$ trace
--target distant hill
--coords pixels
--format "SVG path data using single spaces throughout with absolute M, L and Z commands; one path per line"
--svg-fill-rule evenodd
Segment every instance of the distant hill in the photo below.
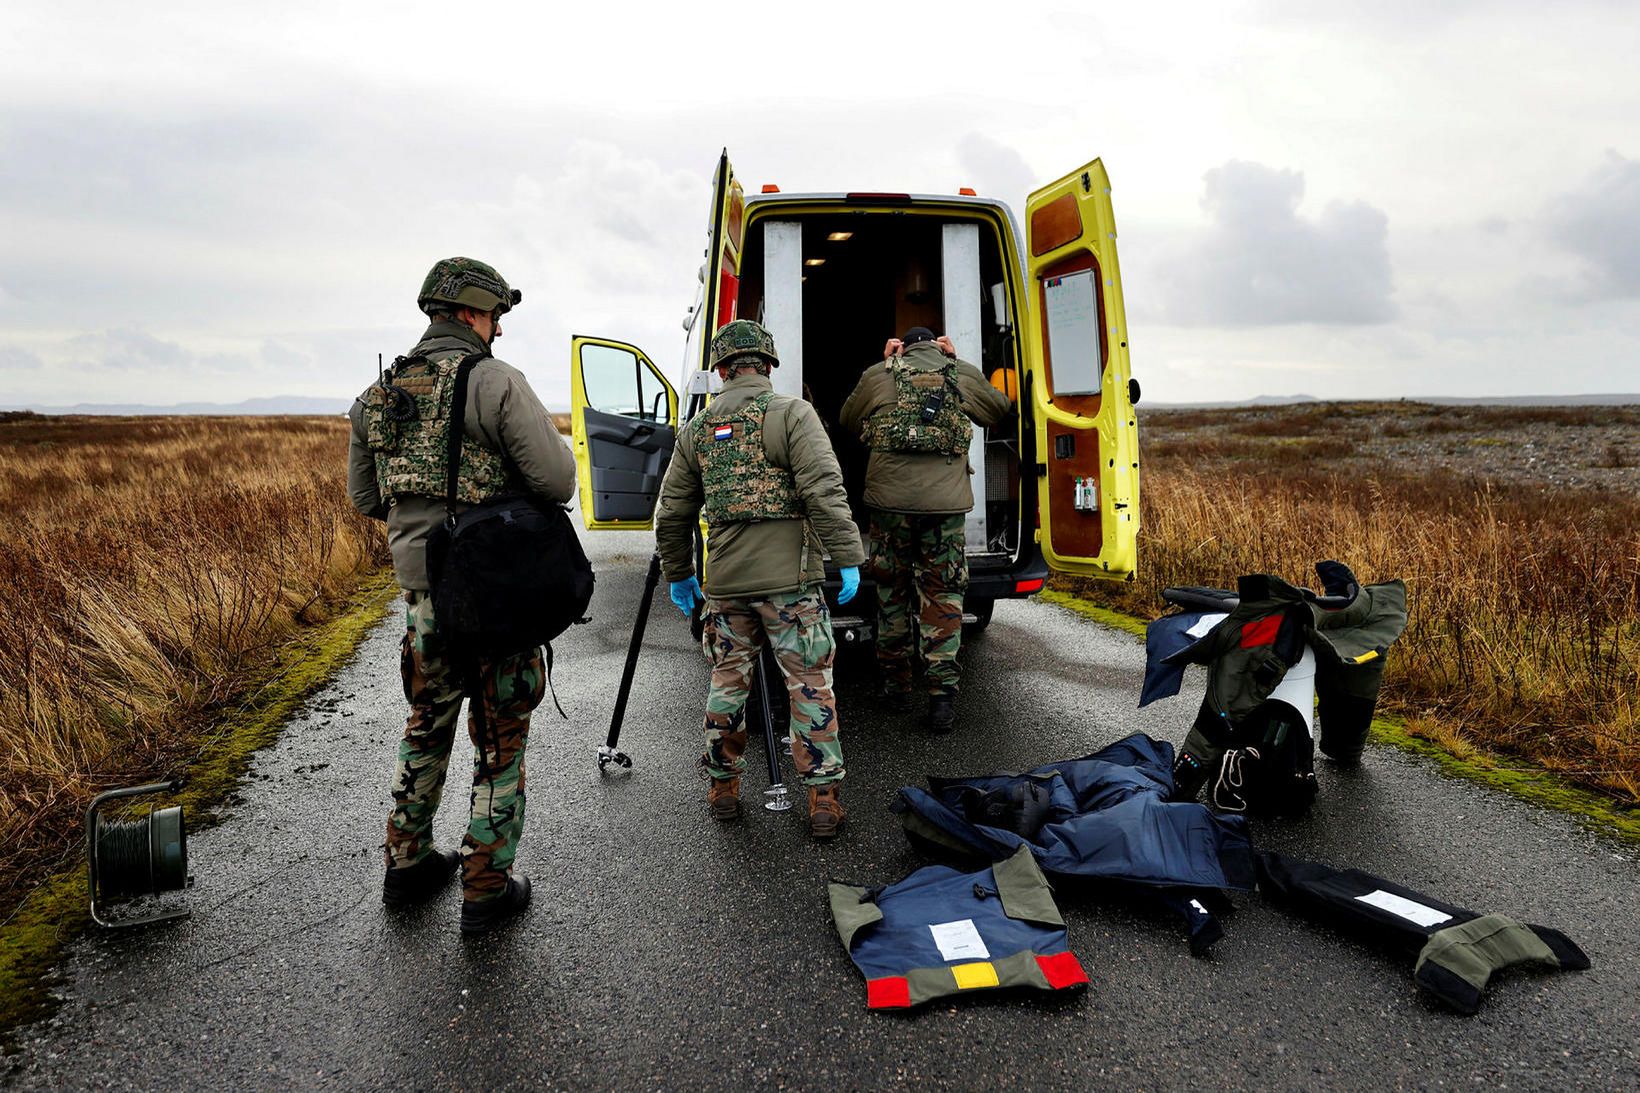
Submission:
M 44 414 L 118 415 L 123 416 L 163 415 L 341 415 L 347 412 L 352 403 L 351 399 L 285 395 L 254 398 L 235 403 L 219 403 L 197 402 L 161 406 L 145 404 L 103 404 L 83 403 L 67 406 L 31 405 L 0 407 L 0 411 L 9 410 L 26 410 Z
M 1208 409 L 1286 405 L 1325 401 L 1352 402 L 1387 402 L 1402 401 L 1438 405 L 1551 406 L 1640 405 L 1640 393 L 1625 394 L 1601 394 L 1477 397 L 1404 396 L 1397 398 L 1368 398 L 1322 399 L 1306 394 L 1297 394 L 1286 396 L 1262 395 L 1246 400 L 1202 402 L 1141 402 L 1141 406 L 1150 409 Z
M 56 415 L 111 415 L 126 416 L 165 415 L 343 415 L 350 409 L 352 399 L 284 395 L 248 399 L 237 403 L 194 402 L 169 405 L 83 403 L 65 406 L 29 405 L 0 406 L 0 411 L 26 411 Z M 1557 406 L 1598 405 L 1640 405 L 1640 393 L 1483 397 L 1465 398 L 1408 395 L 1404 401 L 1443 405 Z M 1301 393 L 1289 395 L 1262 395 L 1243 400 L 1191 402 L 1140 402 L 1145 409 L 1207 409 L 1274 406 L 1327 401 L 1398 401 L 1393 398 L 1324 399 Z M 567 406 L 549 405 L 549 412 L 568 416 Z

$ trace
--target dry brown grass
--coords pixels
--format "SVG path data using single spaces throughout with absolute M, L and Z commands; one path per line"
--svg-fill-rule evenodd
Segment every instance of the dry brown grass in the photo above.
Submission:
M 380 527 L 355 514 L 345 495 L 346 421 L 317 418 L 50 418 L 16 415 L 0 425 L 0 624 L 0 877 L 0 915 L 16 893 L 66 847 L 91 795 L 111 785 L 170 775 L 187 762 L 213 712 L 241 697 L 297 628 L 322 620 L 386 559 Z
M 1411 624 L 1389 657 L 1384 708 L 1417 720 L 1425 737 L 1529 758 L 1633 804 L 1640 803 L 1640 498 L 1625 488 L 1554 489 L 1444 470 L 1422 472 L 1405 459 L 1374 461 L 1369 441 L 1336 460 L 1323 448 L 1302 445 L 1335 434 L 1336 422 L 1351 415 L 1336 409 L 1285 413 L 1281 435 L 1309 458 L 1295 463 L 1269 442 L 1251 443 L 1232 411 L 1219 411 L 1222 430 L 1202 433 L 1207 413 L 1190 410 L 1187 438 L 1167 413 L 1142 421 L 1143 519 L 1139 581 L 1119 588 L 1097 582 L 1080 583 L 1080 593 L 1147 618 L 1161 611 L 1160 590 L 1170 584 L 1231 586 L 1241 573 L 1271 572 L 1299 584 L 1314 584 L 1313 563 L 1330 557 L 1346 562 L 1364 582 L 1402 577 L 1409 588 Z M 1482 416 L 1465 407 L 1466 428 L 1485 432 L 1549 423 L 1574 430 L 1624 417 L 1606 409 L 1522 412 L 1507 408 Z M 1306 438 L 1306 423 L 1325 431 Z M 1403 414 L 1388 422 L 1404 428 Z

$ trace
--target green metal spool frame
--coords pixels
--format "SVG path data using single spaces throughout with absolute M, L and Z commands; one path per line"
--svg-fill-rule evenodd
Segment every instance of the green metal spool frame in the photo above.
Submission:
M 185 908 L 173 908 L 130 918 L 106 919 L 103 904 L 109 899 L 123 896 L 156 895 L 188 886 L 186 836 L 181 805 L 157 810 L 151 805 L 146 816 L 134 821 L 108 821 L 99 812 L 108 801 L 155 793 L 175 792 L 181 788 L 181 779 L 107 791 L 94 798 L 86 813 L 86 835 L 90 912 L 93 921 L 106 928 L 124 928 L 184 917 L 190 912 Z

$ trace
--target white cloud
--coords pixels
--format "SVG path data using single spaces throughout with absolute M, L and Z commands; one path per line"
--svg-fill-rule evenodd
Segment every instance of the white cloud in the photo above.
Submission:
M 1580 275 L 1563 290 L 1572 299 L 1593 300 L 1640 297 L 1640 163 L 1609 150 L 1604 161 L 1576 188 L 1553 199 L 1545 216 L 1547 234 L 1557 246 L 1582 260 Z
M 1293 323 L 1362 324 L 1383 322 L 1395 315 L 1387 240 L 1387 215 L 1364 202 L 1332 203 L 1311 219 L 1298 211 L 1304 191 L 1303 174 L 1234 159 L 1205 173 L 1202 205 L 1211 223 L 1200 235 L 1188 241 L 1161 269 L 1162 315 L 1178 325 L 1257 326 Z
M 1033 187 L 1100 155 L 1112 175 L 1136 365 L 1152 397 L 1184 397 L 1211 381 L 1223 398 L 1276 390 L 1524 389 L 1572 381 L 1591 391 L 1635 386 L 1634 270 L 1627 166 L 1578 177 L 1637 128 L 1640 25 L 1620 2 L 1312 4 L 1283 0 L 997 12 L 995 4 L 954 0 L 931 22 L 923 5 L 885 3 L 873 9 L 873 47 L 851 47 L 796 6 L 760 7 L 755 26 L 765 65 L 747 69 L 724 44 L 722 25 L 680 8 L 640 16 L 621 6 L 494 4 L 476 71 L 431 88 L 414 58 L 450 23 L 447 6 L 290 0 L 275 12 L 190 0 L 137 11 L 63 0 L 17 7 L 0 51 L 0 341 L 48 367 L 6 369 L 4 398 L 27 378 L 40 402 L 75 402 L 86 383 L 148 385 L 152 402 L 296 392 L 353 393 L 420 331 L 413 291 L 432 260 L 459 252 L 491 260 L 526 293 L 498 348 L 553 403 L 567 398 L 565 354 L 572 330 L 635 340 L 673 375 L 704 233 L 706 191 L 718 148 L 727 145 L 748 189 L 950 191 L 967 184 L 1014 205 Z M 1522 347 L 1553 345 L 1576 359 L 1546 373 Z M 167 366 L 161 349 L 106 332 L 142 333 L 184 352 Z M 1203 369 L 1174 396 L 1162 389 L 1191 360 Z M 1204 219 L 1201 173 L 1217 163 Z M 1302 165 L 1303 176 L 1258 165 Z
M 20 346 L 0 345 L 0 375 L 11 377 L 15 371 L 27 369 L 38 369 L 44 364 L 38 355 Z
M 963 137 L 957 147 L 958 162 L 971 179 L 969 183 L 978 193 L 998 197 L 1005 201 L 1019 214 L 1023 213 L 1025 198 L 1041 181 L 1016 149 L 981 133 L 971 132 Z

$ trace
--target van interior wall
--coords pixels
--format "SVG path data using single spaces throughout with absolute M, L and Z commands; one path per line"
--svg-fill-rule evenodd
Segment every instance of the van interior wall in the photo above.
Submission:
M 868 451 L 858 438 L 836 426 L 841 408 L 867 367 L 881 360 L 884 342 L 916 325 L 941 328 L 940 225 L 930 218 L 898 218 L 902 224 L 864 223 L 865 217 L 809 221 L 804 224 L 804 258 L 824 257 L 824 265 L 806 267 L 803 288 L 803 322 L 806 383 L 814 403 L 831 432 L 850 498 L 863 518 L 862 496 Z M 839 231 L 853 231 L 851 239 L 831 242 L 827 236 Z
M 804 394 L 817 409 L 830 434 L 856 514 L 864 528 L 863 492 L 868 451 L 855 435 L 846 434 L 837 423 L 841 408 L 866 368 L 881 360 L 884 342 L 919 324 L 943 334 L 942 219 L 934 216 L 839 214 L 803 217 L 802 244 L 805 262 L 821 259 L 820 265 L 804 265 L 802 286 Z M 761 318 L 764 280 L 761 230 L 748 231 L 740 283 L 739 315 Z M 982 301 L 984 340 L 979 366 L 988 375 L 998 367 L 1014 367 L 1014 349 L 1005 316 L 1000 324 L 988 290 Z M 1001 251 L 993 230 L 981 228 L 981 283 L 988 286 L 1004 280 Z M 1004 501 L 988 520 L 1000 549 L 1013 552 L 1018 523 L 1017 500 L 1011 510 Z M 1014 456 L 1000 485 L 1005 495 L 1017 498 L 1017 448 L 1009 447 Z M 847 232 L 847 239 L 829 238 Z M 998 487 L 989 487 L 994 501 Z

